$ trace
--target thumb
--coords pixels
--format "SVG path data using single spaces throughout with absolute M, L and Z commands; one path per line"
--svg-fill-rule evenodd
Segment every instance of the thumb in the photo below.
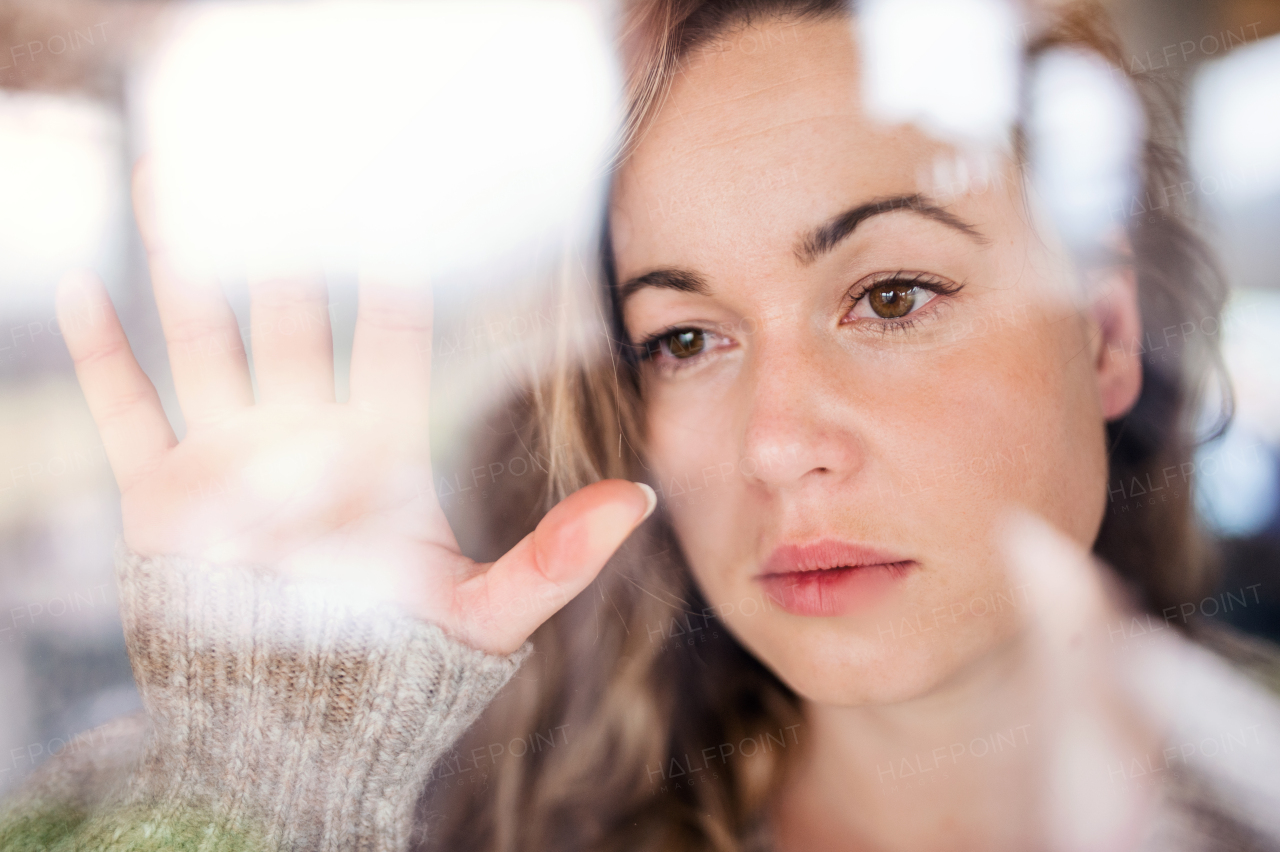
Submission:
M 648 485 L 615 479 L 601 481 L 579 490 L 555 506 L 528 536 L 484 571 L 460 583 L 456 590 L 454 624 L 465 642 L 490 653 L 507 654 L 516 650 L 541 624 L 590 584 L 620 545 L 656 507 L 656 495 Z

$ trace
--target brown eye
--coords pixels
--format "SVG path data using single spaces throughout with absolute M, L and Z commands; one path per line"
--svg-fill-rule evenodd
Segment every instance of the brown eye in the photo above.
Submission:
M 865 327 L 883 330 L 904 328 L 904 323 L 884 323 L 879 320 L 898 320 L 917 313 L 925 306 L 940 297 L 950 297 L 960 292 L 964 286 L 931 274 L 899 272 L 895 274 L 878 275 L 862 288 L 848 314 L 841 320 L 842 324 L 869 321 Z
M 908 314 L 914 306 L 919 289 L 914 283 L 895 282 L 878 286 L 867 292 L 866 298 L 871 309 L 879 318 L 900 318 Z
M 685 359 L 695 356 L 705 348 L 706 342 L 706 336 L 703 331 L 695 329 L 686 329 L 674 332 L 664 338 L 659 342 L 664 344 L 671 356 L 678 359 Z

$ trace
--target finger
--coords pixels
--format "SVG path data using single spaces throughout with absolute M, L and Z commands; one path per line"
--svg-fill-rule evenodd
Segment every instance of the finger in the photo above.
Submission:
M 1159 749 L 1160 740 L 1155 721 L 1124 687 L 1123 659 L 1108 639 L 1112 625 L 1123 620 L 1121 606 L 1101 567 L 1080 547 L 1037 517 L 1024 515 L 1010 522 L 1005 538 L 1006 555 L 1014 575 L 1027 590 L 1031 606 L 1031 669 L 1041 677 L 1045 735 L 1049 749 L 1046 771 L 1049 848 L 1061 852 L 1128 848 L 1146 831 L 1154 790 L 1118 782 L 1114 768 L 1140 764 Z
M 1109 597 L 1099 570 L 1081 549 L 1038 517 L 1024 514 L 1011 520 L 1005 533 L 1005 545 L 1009 564 L 1016 578 L 1027 591 L 1034 617 L 1031 626 L 1038 640 L 1048 652 L 1061 655 L 1064 659 L 1082 657 L 1086 642 L 1096 649 L 1099 630 L 1115 617 L 1118 610 Z
M 210 278 L 188 278 L 177 272 L 155 217 L 150 172 L 145 162 L 140 162 L 134 173 L 133 193 L 136 218 L 147 250 L 153 289 L 165 336 L 176 390 L 188 426 L 213 423 L 253 403 L 253 391 L 239 325 L 218 283 Z
M 56 300 L 58 321 L 91 413 L 98 428 L 110 466 L 121 490 L 126 492 L 137 479 L 155 468 L 177 441 L 153 385 L 137 363 L 105 288 L 95 276 L 87 273 L 71 273 L 59 283 Z
M 656 507 L 656 495 L 647 485 L 619 480 L 605 480 L 577 491 L 553 508 L 529 535 L 484 572 L 460 584 L 455 595 L 455 624 L 459 624 L 465 642 L 492 653 L 510 653 L 517 649 L 535 629 L 590 584 L 620 545 Z
M 253 366 L 259 401 L 269 403 L 316 403 L 333 402 L 335 397 L 332 335 L 330 325 L 327 287 L 322 278 L 300 278 L 260 277 L 251 275 L 249 281 L 251 297 L 251 323 Z
M 433 312 L 430 287 L 413 282 L 403 282 L 372 275 L 362 275 L 359 285 L 359 308 L 354 336 L 350 379 L 351 403 L 367 410 L 390 415 L 406 425 L 425 430 L 428 422 Z

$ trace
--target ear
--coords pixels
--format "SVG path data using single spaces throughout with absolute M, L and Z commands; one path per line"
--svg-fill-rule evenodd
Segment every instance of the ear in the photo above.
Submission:
M 1125 416 L 1136 403 L 1142 387 L 1142 326 L 1135 271 L 1131 264 L 1126 263 L 1103 270 L 1092 276 L 1091 299 L 1088 311 L 1090 326 L 1091 352 L 1101 407 L 1105 419 L 1109 421 Z

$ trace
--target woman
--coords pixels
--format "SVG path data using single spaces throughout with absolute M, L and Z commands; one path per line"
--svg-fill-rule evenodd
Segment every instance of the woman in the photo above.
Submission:
M 1166 766 L 1156 784 L 1130 783 L 1129 760 L 1168 754 L 1157 723 L 1115 683 L 1107 580 L 1073 554 L 1093 549 L 1127 584 L 1135 605 L 1156 614 L 1198 596 L 1208 576 L 1195 538 L 1186 475 L 1166 480 L 1175 500 L 1141 510 L 1109 501 L 1109 483 L 1183 468 L 1209 352 L 1191 337 L 1174 360 L 1143 359 L 1142 333 L 1217 313 L 1224 293 L 1180 219 L 1125 221 L 1122 259 L 1081 285 L 1070 259 L 1026 205 L 1020 161 L 1003 162 L 997 180 L 944 198 L 918 176 L 951 149 L 908 127 L 878 127 L 855 98 L 859 59 L 843 3 L 650 0 L 630 7 L 623 43 L 633 101 L 628 145 L 611 192 L 602 302 L 614 318 L 615 352 L 564 365 L 514 410 L 526 419 L 508 440 L 535 443 L 552 462 L 542 489 L 484 505 L 489 566 L 464 558 L 434 491 L 426 428 L 432 306 L 419 289 L 363 279 L 348 405 L 335 405 L 328 324 L 289 322 L 299 311 L 326 318 L 324 286 L 308 281 L 252 281 L 256 405 L 234 319 L 215 285 L 175 281 L 142 179 L 134 192 L 188 436 L 178 443 L 99 286 L 71 281 L 58 302 L 68 344 L 122 490 L 126 531 L 118 562 L 126 636 L 148 716 L 119 724 L 109 751 L 69 755 L 27 786 L 0 832 L 4 848 L 401 849 L 941 849 L 1120 848 L 1199 841 L 1185 828 L 1210 826 L 1212 848 L 1265 848 L 1265 839 L 1179 767 Z M 1073 44 L 1116 59 L 1087 5 L 1057 10 L 1031 51 Z M 1158 144 L 1147 142 L 1143 179 L 1149 188 L 1174 184 L 1177 171 Z M 603 565 L 654 509 L 657 488 L 662 508 L 596 580 Z M 767 51 L 726 50 L 748 34 Z

